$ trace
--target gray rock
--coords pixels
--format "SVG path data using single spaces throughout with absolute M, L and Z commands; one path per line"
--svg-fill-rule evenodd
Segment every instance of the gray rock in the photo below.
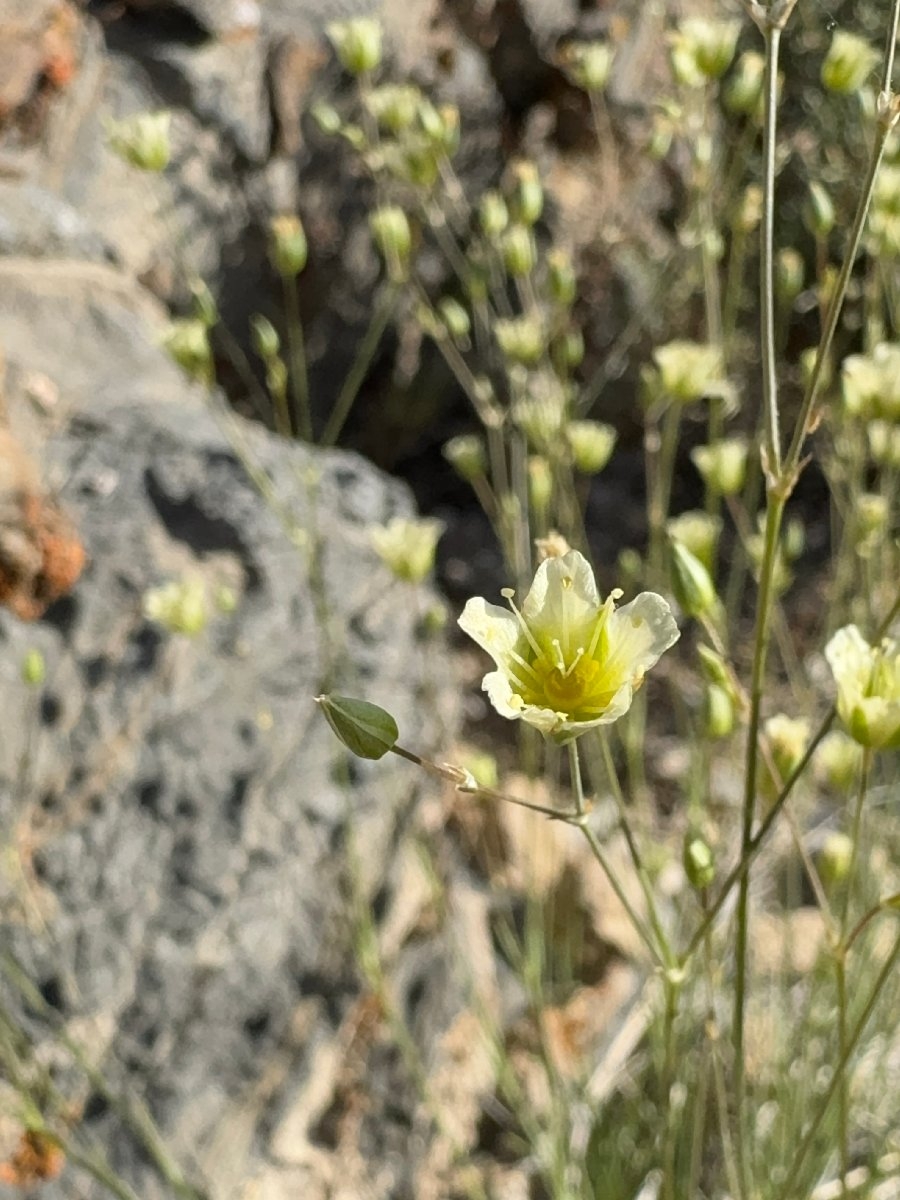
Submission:
M 5 698 L 0 754 L 0 828 L 17 830 L 30 846 L 28 890 L 14 873 L 0 876 L 2 937 L 112 1087 L 138 1094 L 157 1120 L 174 1155 L 223 1198 L 262 1170 L 279 1175 L 267 1139 L 283 1097 L 308 1084 L 316 1047 L 328 1043 L 356 992 L 348 911 L 348 838 L 359 860 L 353 875 L 364 897 L 389 876 L 422 777 L 399 760 L 350 764 L 312 702 L 324 687 L 365 695 L 394 711 L 408 744 L 427 750 L 443 740 L 452 703 L 417 634 L 418 606 L 375 560 L 366 527 L 412 510 L 407 492 L 350 453 L 315 454 L 211 409 L 154 345 L 159 311 L 139 289 L 105 265 L 7 262 L 0 264 L 0 341 L 11 369 L 10 416 L 34 447 L 83 534 L 90 562 L 75 591 L 32 627 L 0 614 L 0 689 Z M 77 1138 L 98 1141 L 143 1200 L 172 1195 L 124 1123 L 70 1065 L 57 1082 L 88 1108 Z M 212 588 L 226 583 L 238 600 L 233 612 L 216 614 L 195 641 L 166 634 L 141 615 L 145 590 L 188 573 Z M 36 419 L 17 384 L 37 370 L 55 379 L 61 395 L 49 418 Z M 41 694 L 30 696 L 18 677 L 22 657 L 30 646 L 41 647 L 49 668 Z M 47 1198 L 106 1195 L 69 1168 Z M 310 584 L 307 551 L 321 537 L 322 596 Z M 45 1022 L 30 1025 L 41 1054 L 59 1055 Z M 249 478 L 244 459 L 271 480 L 266 502 Z

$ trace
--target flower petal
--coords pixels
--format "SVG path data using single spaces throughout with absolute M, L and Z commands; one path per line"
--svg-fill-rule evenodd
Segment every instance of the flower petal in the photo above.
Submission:
M 824 653 L 834 676 L 838 692 L 838 706 L 843 720 L 848 721 L 846 713 L 865 692 L 871 675 L 874 655 L 873 649 L 865 640 L 855 625 L 849 625 L 837 631 L 826 646 Z
M 503 668 L 508 664 L 521 632 L 517 618 L 507 609 L 488 603 L 481 597 L 470 598 L 457 622 L 460 628 L 467 634 L 493 658 L 498 667 Z
M 584 556 L 577 551 L 570 551 L 562 557 L 551 557 L 540 564 L 522 610 L 524 618 L 539 641 L 549 641 L 554 638 L 559 639 L 567 660 L 578 647 L 588 642 L 600 608 L 600 599 L 592 569 Z
M 482 682 L 482 687 L 496 711 L 508 719 L 522 719 L 544 732 L 549 733 L 556 729 L 566 718 L 565 714 L 546 708 L 526 704 L 512 688 L 509 679 L 501 670 L 486 675 Z
M 611 678 L 618 676 L 638 685 L 647 670 L 655 664 L 664 652 L 678 640 L 680 634 L 670 607 L 664 598 L 656 593 L 644 592 L 610 616 L 608 628 L 608 642 L 610 654 L 605 667 Z

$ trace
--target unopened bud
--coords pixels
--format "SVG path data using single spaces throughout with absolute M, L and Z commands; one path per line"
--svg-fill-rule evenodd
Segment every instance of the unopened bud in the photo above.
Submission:
M 715 560 L 717 547 L 722 525 L 721 518 L 699 510 L 690 510 L 668 520 L 666 527 L 669 537 L 685 546 L 710 571 Z
M 178 580 L 147 591 L 143 598 L 143 612 L 146 618 L 160 624 L 171 633 L 194 637 L 206 628 L 209 615 L 206 590 L 202 581 L 195 579 Z
M 826 238 L 835 225 L 835 212 L 833 203 L 829 194 L 822 184 L 814 180 L 810 185 L 808 200 L 804 208 L 804 216 L 807 226 L 815 237 Z
M 412 237 L 409 222 L 404 211 L 396 206 L 384 206 L 374 211 L 370 217 L 370 228 L 376 245 L 384 260 L 389 278 L 394 283 L 405 282 L 408 277 L 412 242 Z
M 171 321 L 163 339 L 163 344 L 170 355 L 189 377 L 205 384 L 211 384 L 214 374 L 213 357 L 206 325 L 199 318 L 183 318 Z
M 805 274 L 805 268 L 802 256 L 794 249 L 790 247 L 785 247 L 778 252 L 776 261 L 775 282 L 779 300 L 786 308 L 792 306 L 794 301 L 803 289 Z
M 570 255 L 564 250 L 558 248 L 547 254 L 548 282 L 549 290 L 553 300 L 562 307 L 567 308 L 571 307 L 577 295 L 577 284 L 575 272 Z
M 107 129 L 110 148 L 127 162 L 138 169 L 153 173 L 161 173 L 169 163 L 171 151 L 170 138 L 171 113 L 165 109 L 160 111 L 140 113 L 122 120 L 108 122 Z
M 829 786 L 839 793 L 849 793 L 858 779 L 863 753 L 861 746 L 852 738 L 840 730 L 832 730 L 821 741 L 815 752 L 815 766 Z
M 332 695 L 324 695 L 316 698 L 316 702 L 335 734 L 345 747 L 359 757 L 371 760 L 378 760 L 391 750 L 396 743 L 399 733 L 395 719 L 385 710 L 367 701 Z
M 378 555 L 398 579 L 416 584 L 423 581 L 433 568 L 437 544 L 445 527 L 443 522 L 434 518 L 411 519 L 395 517 L 384 526 L 373 526 L 370 534 L 373 547 Z
M 397 135 L 409 129 L 417 120 L 423 99 L 420 89 L 414 85 L 400 84 L 386 84 L 371 90 L 366 98 L 366 104 L 382 129 L 392 134 Z
M 683 865 L 688 881 L 694 889 L 699 891 L 708 887 L 713 881 L 715 874 L 715 866 L 712 851 L 707 842 L 698 834 L 689 831 L 685 838 L 683 849 Z
M 586 475 L 594 475 L 602 471 L 610 459 L 617 437 L 616 431 L 612 426 L 591 420 L 575 420 L 568 423 L 566 433 L 574 464 L 577 470 Z
M 708 739 L 717 740 L 729 736 L 734 730 L 736 718 L 736 705 L 731 690 L 715 684 L 708 684 L 704 692 L 702 717 L 704 732 Z
M 749 116 L 757 112 L 761 101 L 765 66 L 765 61 L 762 55 L 754 51 L 748 51 L 740 56 L 735 70 L 725 86 L 723 99 L 726 109 L 735 114 Z
M 520 224 L 514 224 L 506 232 L 502 241 L 502 254 L 504 263 L 511 278 L 523 278 L 531 273 L 537 261 L 537 248 L 533 233 L 528 227 Z
M 710 492 L 715 495 L 730 496 L 738 494 L 743 488 L 746 476 L 748 449 L 746 439 L 739 437 L 723 439 L 712 445 L 695 447 L 691 452 L 691 458 Z
M 762 217 L 763 195 L 762 189 L 757 185 L 749 185 L 743 192 L 741 203 L 736 219 L 736 228 L 745 235 L 754 231 L 759 225 Z
M 306 265 L 308 257 L 308 242 L 300 219 L 296 215 L 279 215 L 270 220 L 269 231 L 270 235 L 269 250 L 270 261 L 278 274 L 283 278 L 294 278 L 302 272 Z
M 344 69 L 351 74 L 358 76 L 374 71 L 380 64 L 382 56 L 382 26 L 376 18 L 359 17 L 351 20 L 335 22 L 328 26 L 326 32 Z
M 869 77 L 879 57 L 878 53 L 865 39 L 845 30 L 837 30 L 834 34 L 831 45 L 822 65 L 821 74 L 822 83 L 829 90 L 843 95 L 851 94 L 861 89 Z
M 679 541 L 672 541 L 671 546 L 672 585 L 674 594 L 685 615 L 696 618 L 711 615 L 718 606 L 718 599 L 714 583 L 706 566 Z
M 540 456 L 531 456 L 528 460 L 528 478 L 529 498 L 532 506 L 537 513 L 544 513 L 552 498 L 553 488 L 552 472 L 546 459 Z
M 515 219 L 526 227 L 531 227 L 538 221 L 543 210 L 544 194 L 536 166 L 532 162 L 524 161 L 516 164 L 514 171 L 516 178 L 516 186 L 512 196 L 512 205 Z
M 821 881 L 828 890 L 839 888 L 848 878 L 853 861 L 854 854 L 853 841 L 847 834 L 840 832 L 832 832 L 827 837 L 816 858 L 816 864 Z
M 556 335 L 552 340 L 550 347 L 551 359 L 558 372 L 563 376 L 567 375 L 583 361 L 585 350 L 584 339 L 580 330 L 574 327 Z
M 562 62 L 563 67 L 571 81 L 585 92 L 603 93 L 608 83 L 614 58 L 614 50 L 608 43 L 596 41 L 594 42 L 573 42 L 568 44 L 563 51 Z
M 500 237 L 507 228 L 509 221 L 509 214 L 505 199 L 498 191 L 488 191 L 483 195 L 479 207 L 479 218 L 482 230 L 485 236 L 492 241 Z
M 277 358 L 280 352 L 280 338 L 273 324 L 264 316 L 260 314 L 254 314 L 250 319 L 251 337 L 255 351 L 264 362 Z
M 444 444 L 442 451 L 443 455 L 461 478 L 468 482 L 485 477 L 487 470 L 487 457 L 483 440 L 476 434 L 456 436 Z
M 471 328 L 471 324 L 468 312 L 458 301 L 451 297 L 444 297 L 437 306 L 438 315 L 445 327 L 455 341 L 464 342 L 468 337 Z
M 536 364 L 542 357 L 545 347 L 545 334 L 540 317 L 534 314 L 514 318 L 500 319 L 494 323 L 494 333 L 499 347 L 505 358 L 509 361 L 527 366 Z

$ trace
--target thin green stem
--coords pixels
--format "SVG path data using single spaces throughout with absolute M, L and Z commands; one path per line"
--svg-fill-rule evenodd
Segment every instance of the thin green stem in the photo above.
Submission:
M 775 168 L 777 127 L 778 69 L 781 27 L 767 21 L 763 30 L 766 45 L 764 93 L 765 97 L 765 111 L 763 129 L 763 202 L 760 229 L 760 281 L 762 374 L 764 406 L 766 471 L 777 476 L 781 467 L 781 454 L 776 355 L 776 344 L 774 261 Z
M 322 447 L 330 447 L 336 444 L 371 365 L 379 344 L 394 311 L 399 297 L 399 290 L 396 285 L 388 283 L 384 288 L 373 310 L 370 322 L 353 363 L 340 390 L 320 441 Z
M 305 342 L 300 310 L 296 276 L 282 276 L 286 315 L 291 389 L 294 402 L 294 429 L 307 442 L 312 442 L 312 424 Z

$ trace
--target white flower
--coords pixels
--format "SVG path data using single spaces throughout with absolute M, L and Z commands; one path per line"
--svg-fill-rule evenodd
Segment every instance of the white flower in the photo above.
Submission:
M 680 636 L 667 601 L 653 593 L 643 593 L 623 608 L 615 609 L 616 590 L 601 604 L 591 566 L 577 550 L 542 561 L 520 612 L 512 602 L 513 591 L 503 591 L 512 611 L 488 603 L 480 597 L 469 600 L 459 621 L 460 627 L 492 656 L 498 669 L 484 676 L 483 687 L 499 714 L 512 719 L 520 718 L 560 742 L 570 741 L 588 729 L 615 721 L 626 712 L 647 671 Z
M 875 749 L 894 749 L 900 747 L 900 641 L 886 637 L 877 648 L 866 642 L 855 625 L 849 625 L 836 632 L 825 649 L 825 655 L 836 681 L 838 713 L 851 736 L 861 745 Z

